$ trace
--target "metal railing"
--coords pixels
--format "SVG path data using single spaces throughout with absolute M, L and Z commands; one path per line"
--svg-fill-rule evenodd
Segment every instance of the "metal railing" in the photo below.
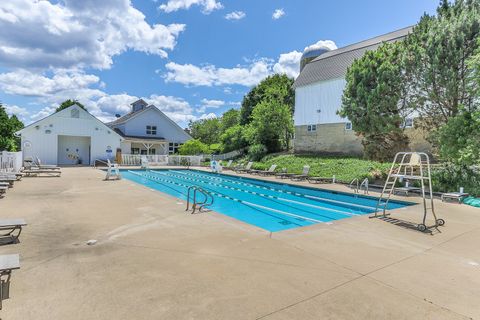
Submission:
M 0 152 L 0 171 L 3 172 L 15 172 L 20 171 L 20 170 L 22 166 L 22 152 L 11 152 L 4 151 Z
M 202 212 L 203 209 L 213 204 L 214 200 L 213 196 L 208 192 L 202 188 L 197 186 L 191 186 L 188 188 L 187 195 L 187 206 L 185 211 L 187 211 L 191 210 L 191 214 L 194 214 L 197 210 L 198 208 L 198 212 Z M 204 197 L 201 200 L 197 199 L 197 194 L 200 194 Z M 191 203 L 191 207 L 190 209 L 190 205 Z M 192 192 L 192 197 L 191 195 Z
M 368 194 L 369 192 L 369 183 L 368 178 L 366 178 L 360 183 L 359 179 L 357 177 L 350 182 L 349 187 L 353 189 L 354 191 L 354 193 L 359 193 L 362 189 L 363 187 L 364 193 L 364 194 Z

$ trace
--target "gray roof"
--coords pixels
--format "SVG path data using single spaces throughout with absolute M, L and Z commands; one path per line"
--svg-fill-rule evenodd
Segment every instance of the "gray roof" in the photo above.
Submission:
M 153 105 L 151 105 L 149 106 L 144 108 L 140 110 L 134 112 L 132 111 L 111 122 L 107 123 L 105 124 L 110 127 L 123 123 L 127 121 L 134 116 L 141 112 L 154 108 L 157 108 Z
M 403 38 L 409 33 L 410 33 L 413 27 L 407 27 L 402 29 L 360 42 L 341 48 L 324 53 L 306 65 L 295 81 L 294 88 L 300 87 L 326 80 L 333 79 L 344 78 L 348 68 L 355 60 L 363 56 L 366 51 L 375 49 L 380 46 L 383 42 L 393 42 Z

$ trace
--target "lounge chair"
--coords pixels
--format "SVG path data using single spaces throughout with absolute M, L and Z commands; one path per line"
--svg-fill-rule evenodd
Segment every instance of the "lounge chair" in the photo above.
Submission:
M 406 186 L 404 187 L 400 187 L 394 188 L 394 189 L 393 193 L 395 194 L 402 193 L 406 196 L 408 196 L 410 192 L 417 191 L 421 190 L 421 189 L 417 187 L 412 187 Z
M 274 175 L 277 166 L 276 164 L 272 164 L 269 169 L 263 170 L 253 170 L 249 173 L 253 174 L 264 175 L 262 176 Z
M 462 203 L 463 199 L 469 196 L 469 194 L 464 192 L 453 192 L 449 193 L 443 193 L 441 196 L 442 203 L 443 202 L 448 199 L 458 200 L 458 203 Z
M 10 254 L 8 255 L 0 255 L 0 311 L 2 308 L 2 301 L 8 299 L 9 299 L 9 293 L 11 274 L 13 270 L 20 269 L 20 263 L 18 254 Z
M 235 172 L 238 173 L 248 173 L 252 170 L 251 168 L 253 164 L 253 162 L 248 162 L 246 166 L 243 169 L 242 167 L 234 169 Z
M 7 175 L 1 175 L 0 173 L 0 182 L 7 183 L 11 186 L 13 186 L 15 181 L 17 181 L 16 177 Z
M 233 161 L 234 160 L 229 160 L 226 166 L 223 167 L 224 170 L 232 170 L 232 166 L 231 168 Z
M 333 182 L 333 178 L 319 177 L 309 177 L 311 176 L 307 177 L 307 181 L 310 183 L 316 184 L 327 183 L 331 183 Z
M 297 175 L 293 175 L 289 178 L 294 181 L 300 181 L 304 180 L 308 178 L 308 174 L 310 169 L 310 166 L 306 165 L 303 168 L 302 174 Z
M 41 175 L 50 176 L 60 177 L 61 175 L 61 170 L 57 169 L 32 169 L 28 170 L 25 170 L 23 171 L 25 175 L 25 176 L 29 177 L 33 176 L 37 176 Z
M 281 168 L 283 169 L 279 172 L 274 174 L 276 178 L 284 179 L 289 177 L 295 174 L 293 173 L 288 173 L 287 168 Z
M 40 159 L 37 156 L 36 158 L 36 166 L 41 169 L 55 169 L 53 170 L 57 169 L 57 170 L 61 168 L 55 165 L 48 165 L 42 164 Z
M 7 243 L 17 243 L 23 227 L 27 225 L 24 219 L 4 219 L 0 221 L 0 241 L 2 244 Z

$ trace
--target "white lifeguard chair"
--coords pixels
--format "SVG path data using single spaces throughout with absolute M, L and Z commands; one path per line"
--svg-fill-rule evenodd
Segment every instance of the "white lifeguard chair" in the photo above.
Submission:
M 387 217 L 386 210 L 391 196 L 395 191 L 395 186 L 398 181 L 419 181 L 423 206 L 423 218 L 421 223 L 417 224 L 417 229 L 422 232 L 428 229 L 445 225 L 445 220 L 437 218 L 434 207 L 432 184 L 431 174 L 430 159 L 426 153 L 420 152 L 400 152 L 396 154 L 380 197 L 378 200 L 374 216 L 371 218 L 375 218 L 380 216 Z M 426 223 L 427 217 L 430 212 L 436 224 L 427 227 Z M 379 211 L 383 213 L 381 215 Z
M 149 169 L 149 162 L 146 156 L 142 156 L 141 159 L 141 169 Z
M 217 173 L 221 173 L 223 168 L 221 165 L 220 161 L 213 160 L 212 162 L 211 160 L 211 168 L 212 172 Z
M 106 180 L 112 180 L 110 179 L 117 180 L 121 180 L 121 178 L 122 178 L 120 173 L 118 164 L 112 164 L 108 158 L 107 163 L 108 167 L 107 169 L 107 173 L 105 179 Z

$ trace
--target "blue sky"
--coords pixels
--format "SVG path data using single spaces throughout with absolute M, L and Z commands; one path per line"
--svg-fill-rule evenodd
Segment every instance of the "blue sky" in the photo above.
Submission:
M 93 0 L 36 1 L 30 0 L 13 0 L 0 2 L 0 29 L 9 31 L 0 33 L 0 100 L 10 113 L 14 113 L 27 123 L 48 115 L 58 103 L 68 98 L 76 99 L 85 104 L 91 113 L 105 121 L 111 120 L 116 113 L 123 114 L 129 111 L 129 103 L 140 97 L 154 104 L 182 126 L 186 126 L 189 120 L 219 115 L 229 108 L 238 108 L 244 94 L 264 77 L 275 72 L 283 72 L 294 77 L 298 71 L 298 61 L 305 47 L 316 44 L 333 48 L 343 46 L 414 24 L 424 12 L 434 14 L 438 0 L 359 1 L 347 0 L 328 1 L 308 0 L 236 0 L 104 0 L 100 2 Z

